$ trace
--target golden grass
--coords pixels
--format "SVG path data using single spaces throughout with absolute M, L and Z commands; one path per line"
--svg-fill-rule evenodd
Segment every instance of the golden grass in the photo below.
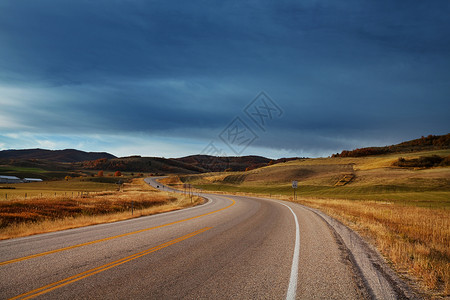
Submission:
M 57 181 L 50 181 L 14 184 L 0 184 L 0 201 L 19 200 L 29 199 L 34 197 L 49 198 L 66 196 L 76 196 L 84 192 L 84 193 L 88 192 L 92 193 L 94 192 L 113 191 L 117 190 L 118 185 L 113 183 L 107 183 L 87 181 L 82 181 L 79 179 L 72 179 L 68 181 L 61 180 Z
M 298 202 L 308 206 L 318 208 L 370 239 L 387 259 L 394 263 L 395 268 L 401 273 L 406 272 L 416 278 L 428 292 L 435 295 L 450 296 L 450 210 L 432 209 L 418 207 L 404 206 L 389 202 L 355 201 L 331 199 L 320 199 L 310 200 L 303 199 Z
M 182 181 L 181 181 L 179 176 L 175 175 L 171 176 L 165 177 L 158 181 L 166 185 L 182 184 Z
M 129 184 L 125 184 L 122 191 L 99 193 L 86 198 L 73 198 L 63 197 L 47 199 L 35 198 L 24 200 L 4 201 L 0 203 L 0 239 L 5 239 L 61 230 L 103 223 L 111 222 L 170 211 L 199 204 L 203 202 L 202 198 L 195 196 L 191 199 L 185 195 L 163 192 L 153 188 L 144 183 L 142 179 L 138 179 Z

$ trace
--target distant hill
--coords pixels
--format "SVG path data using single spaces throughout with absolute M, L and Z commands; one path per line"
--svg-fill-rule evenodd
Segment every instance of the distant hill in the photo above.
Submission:
M 92 161 L 87 161 L 77 164 L 81 169 L 103 170 L 114 171 L 112 170 L 160 173 L 170 173 L 187 174 L 220 171 L 243 171 L 247 169 L 253 169 L 265 166 L 279 162 L 284 162 L 293 159 L 282 159 L 274 161 L 264 157 L 256 156 L 230 157 L 219 157 L 204 155 L 193 155 L 180 158 L 171 158 L 145 157 L 135 156 L 111 159 L 100 159 Z
M 196 155 L 179 158 L 171 158 L 149 157 L 134 156 L 118 158 L 106 152 L 86 152 L 72 149 L 60 150 L 28 149 L 24 150 L 10 150 L 0 151 L 0 169 L 5 174 L 13 175 L 18 174 L 18 168 L 26 168 L 32 171 L 27 171 L 28 176 L 34 175 L 36 170 L 41 170 L 39 176 L 44 176 L 43 172 L 58 171 L 61 176 L 66 173 L 76 172 L 80 174 L 86 171 L 90 173 L 100 170 L 107 171 L 137 172 L 142 173 L 165 174 L 192 174 L 216 171 L 244 171 L 294 159 L 296 158 L 273 160 L 259 156 L 227 157 L 218 157 L 203 155 Z
M 360 148 L 349 151 L 345 150 L 340 153 L 334 154 L 331 156 L 336 157 L 360 157 L 365 156 L 386 154 L 393 153 L 404 153 L 424 151 L 433 150 L 450 149 L 450 132 L 449 134 L 437 136 L 431 135 L 417 139 L 412 140 L 393 145 L 381 147 L 372 147 Z
M 255 168 L 267 165 L 271 160 L 267 158 L 259 156 L 253 156 L 231 157 L 218 157 L 206 155 L 194 155 L 190 156 L 175 159 L 174 160 L 195 166 L 208 171 L 223 171 L 229 169 L 235 171 L 242 171 L 249 167 Z
M 139 172 L 147 172 L 161 174 L 171 173 L 188 174 L 205 172 L 206 170 L 196 166 L 172 159 L 153 157 L 148 157 L 133 156 L 129 157 L 107 159 L 103 158 L 95 160 L 77 163 L 76 166 L 83 169 L 92 170 L 118 171 Z
M 259 156 L 244 156 L 236 157 L 232 156 L 226 157 L 219 157 L 204 155 L 194 155 L 185 157 L 173 159 L 178 161 L 198 167 L 202 169 L 215 172 L 227 170 L 232 171 L 243 171 L 257 168 L 266 166 L 271 164 L 275 164 L 280 162 L 284 162 L 298 159 L 297 157 L 293 158 L 283 158 L 276 160 L 272 160 L 268 158 Z
M 48 171 L 53 171 L 90 170 L 118 171 L 150 173 L 159 174 L 188 174 L 223 171 L 240 171 L 249 170 L 299 158 L 283 158 L 275 160 L 260 156 L 224 157 L 219 157 L 204 155 L 195 155 L 178 158 L 167 158 L 134 156 L 118 158 L 111 154 L 104 152 L 86 152 L 74 149 L 56 150 L 34 149 L 24 149 L 22 150 L 8 150 L 0 151 L 0 165 L 4 166 L 12 166 L 26 168 L 37 168 Z
M 6 150 L 0 151 L 0 159 L 28 160 L 32 159 L 45 160 L 53 162 L 61 162 L 70 163 L 101 159 L 102 158 L 110 159 L 117 158 L 113 155 L 105 152 L 86 152 L 78 150 L 73 149 L 57 150 L 33 149 L 24 149 L 22 150 Z

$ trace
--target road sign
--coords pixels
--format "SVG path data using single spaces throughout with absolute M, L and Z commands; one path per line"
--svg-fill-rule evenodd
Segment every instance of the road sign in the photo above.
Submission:
M 298 187 L 298 181 L 292 181 L 292 186 L 294 189 Z

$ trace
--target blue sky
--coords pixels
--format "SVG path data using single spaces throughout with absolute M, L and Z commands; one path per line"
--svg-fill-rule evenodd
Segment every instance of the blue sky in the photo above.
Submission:
M 440 1 L 351 0 L 343 1 L 306 0 L 302 1 L 99 1 L 2 0 L 0 4 L 0 149 L 41 148 L 54 149 L 75 148 L 87 151 L 107 151 L 119 156 L 134 155 L 174 157 L 207 152 L 210 144 L 225 155 L 304 156 L 323 156 L 357 147 L 392 144 L 430 134 L 450 133 L 450 1 Z M 247 136 L 237 139 L 229 133 L 233 130 L 240 132 L 246 130 Z

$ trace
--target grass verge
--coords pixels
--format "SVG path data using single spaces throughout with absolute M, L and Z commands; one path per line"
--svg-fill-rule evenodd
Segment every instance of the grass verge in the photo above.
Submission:
M 392 202 L 343 200 L 335 199 L 301 199 L 296 202 L 319 209 L 339 220 L 371 241 L 400 274 L 411 275 L 420 282 L 430 298 L 434 296 L 450 296 L 450 210 L 445 210 L 411 206 L 398 205 Z

